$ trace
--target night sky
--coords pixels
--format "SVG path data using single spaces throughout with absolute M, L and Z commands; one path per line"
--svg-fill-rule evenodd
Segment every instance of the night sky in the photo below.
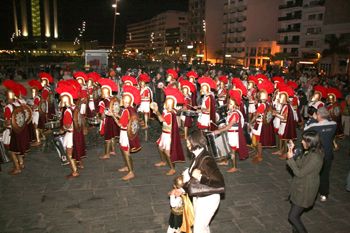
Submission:
M 86 30 L 83 37 L 88 41 L 93 40 L 97 40 L 104 44 L 111 43 L 112 39 L 113 21 L 114 8 L 111 6 L 114 0 L 58 0 L 59 30 L 60 39 L 68 41 L 73 41 L 78 34 L 78 29 L 81 25 L 82 21 L 86 20 Z M 166 10 L 177 10 L 186 11 L 188 7 L 188 0 L 118 0 L 118 11 L 121 15 L 117 16 L 116 39 L 116 44 L 122 44 L 125 42 L 126 27 L 127 24 L 136 22 L 150 18 Z M 13 31 L 13 27 L 12 0 L 0 0 L 0 48 L 8 47 L 10 44 L 10 38 Z

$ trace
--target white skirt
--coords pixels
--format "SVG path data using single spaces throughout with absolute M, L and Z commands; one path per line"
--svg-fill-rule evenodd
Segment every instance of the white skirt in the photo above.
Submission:
M 141 103 L 138 109 L 138 112 L 149 113 L 150 111 L 150 102 L 141 102 Z
M 169 133 L 165 133 L 163 131 L 160 137 L 157 141 L 157 143 L 159 147 L 161 150 L 170 151 L 171 145 L 171 134 Z
M 36 125 L 38 125 L 39 119 L 39 112 L 37 111 L 33 111 L 32 114 L 32 123 Z
M 232 150 L 237 150 L 239 147 L 239 133 L 237 132 L 227 132 L 228 139 L 228 143 Z
M 126 130 L 122 130 L 121 128 L 120 133 L 120 135 L 119 140 L 120 148 L 125 151 L 128 151 L 130 147 L 129 145 L 129 141 L 128 137 L 127 132 Z
M 66 132 L 63 139 L 63 147 L 66 148 L 73 148 L 73 132 Z
M 82 105 L 81 103 L 80 109 L 80 113 L 81 115 L 85 115 L 86 113 L 86 108 L 87 106 L 84 102 Z
M 281 122 L 279 127 L 278 130 L 278 135 L 282 136 L 284 134 L 286 126 L 286 123 L 285 122 Z
M 273 122 L 274 129 L 278 131 L 279 128 L 281 123 L 280 118 L 276 117 L 274 117 Z
M 256 112 L 256 108 L 254 103 L 249 103 L 248 108 L 248 113 L 255 113 Z
M 89 101 L 88 105 L 90 110 L 93 111 L 95 110 L 95 104 L 93 100 L 89 100 Z

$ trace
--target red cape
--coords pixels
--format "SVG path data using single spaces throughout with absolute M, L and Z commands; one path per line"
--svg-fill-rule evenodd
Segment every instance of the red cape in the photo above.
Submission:
M 171 143 L 170 154 L 171 162 L 184 162 L 185 160 L 184 154 L 183 152 L 179 130 L 177 122 L 176 115 L 173 111 L 172 114 L 172 120 L 171 139 Z

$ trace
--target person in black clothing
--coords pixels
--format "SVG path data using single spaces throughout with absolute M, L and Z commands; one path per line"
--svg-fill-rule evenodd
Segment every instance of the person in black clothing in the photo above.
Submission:
M 317 110 L 317 123 L 313 123 L 309 125 L 304 128 L 305 131 L 311 130 L 315 130 L 319 133 L 324 150 L 324 154 L 325 153 L 323 166 L 320 175 L 320 186 L 319 190 L 320 196 L 320 201 L 324 203 L 327 199 L 329 194 L 329 179 L 332 162 L 334 156 L 333 151 L 333 142 L 337 126 L 336 122 L 328 120 L 330 116 L 329 111 L 324 107 L 322 107 Z

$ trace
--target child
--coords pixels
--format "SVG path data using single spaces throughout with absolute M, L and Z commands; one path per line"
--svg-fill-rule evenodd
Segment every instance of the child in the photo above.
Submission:
M 169 226 L 167 232 L 168 233 L 181 233 L 180 229 L 182 225 L 183 215 L 184 206 L 183 205 L 183 201 L 181 196 L 175 195 L 175 193 L 179 193 L 177 189 L 182 189 L 184 183 L 183 180 L 183 175 L 176 177 L 174 180 L 173 190 L 169 193 L 170 197 L 171 215 L 170 213 L 169 222 Z

